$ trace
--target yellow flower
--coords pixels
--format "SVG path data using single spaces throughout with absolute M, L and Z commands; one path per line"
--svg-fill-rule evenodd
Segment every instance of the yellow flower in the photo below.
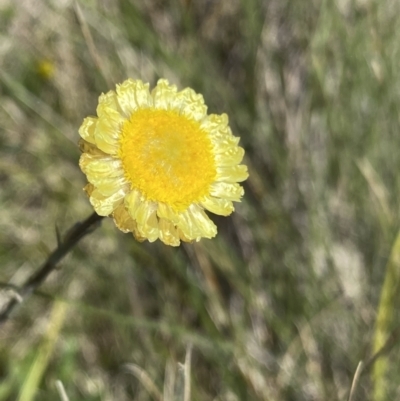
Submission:
M 46 59 L 41 59 L 43 60 L 38 61 L 36 65 L 36 71 L 38 75 L 42 78 L 46 80 L 50 80 L 54 75 L 55 71 L 55 65 L 51 61 Z
M 224 216 L 231 214 L 234 209 L 232 201 L 240 201 L 244 190 L 238 183 L 248 178 L 247 167 L 240 164 L 245 151 L 238 146 L 239 138 L 233 136 L 228 124 L 228 115 L 207 114 L 207 108 L 201 95 L 188 88 L 178 92 L 176 87 L 162 78 L 150 93 L 148 85 L 139 80 L 127 79 L 113 91 L 100 95 L 96 117 L 86 117 L 79 130 L 81 151 L 80 167 L 87 177 L 88 183 L 85 190 L 96 212 L 102 216 L 112 215 L 118 228 L 125 232 L 132 232 L 136 239 L 154 241 L 159 238 L 165 244 L 176 246 L 182 241 L 199 241 L 202 237 L 211 238 L 217 234 L 217 228 L 206 214 L 205 210 Z

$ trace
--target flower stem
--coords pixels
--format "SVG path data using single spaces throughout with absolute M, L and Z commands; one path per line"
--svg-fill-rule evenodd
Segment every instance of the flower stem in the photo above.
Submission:
M 58 239 L 58 245 L 39 269 L 29 277 L 25 283 L 16 291 L 15 286 L 10 286 L 15 294 L 5 305 L 0 311 L 0 325 L 6 321 L 16 306 L 25 300 L 43 283 L 52 271 L 56 269 L 57 265 L 72 249 L 82 238 L 93 231 L 98 227 L 100 222 L 103 217 L 94 213 L 87 218 L 87 219 L 72 226 L 67 232 L 63 240 Z

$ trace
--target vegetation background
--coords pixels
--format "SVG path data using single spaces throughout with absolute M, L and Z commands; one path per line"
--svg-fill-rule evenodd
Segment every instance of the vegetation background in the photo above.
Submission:
M 214 218 L 219 228 L 218 238 L 171 249 L 159 242 L 141 244 L 116 229 L 110 219 L 80 243 L 38 291 L 0 329 L 0 401 L 48 401 L 244 400 L 348 400 L 353 383 L 352 400 L 400 400 L 399 316 L 400 228 L 400 2 L 392 0 L 170 0 L 42 0 L 0 0 L 0 259 L 1 303 L 11 295 L 4 283 L 19 285 L 40 266 L 56 243 L 56 226 L 62 233 L 93 212 L 82 189 L 86 180 L 78 167 L 78 129 L 84 117 L 95 113 L 98 96 L 131 76 L 154 84 L 162 76 L 184 89 L 188 85 L 204 95 L 210 113 L 228 113 L 234 134 L 241 137 L 250 173 L 244 198 L 230 218 Z M 373 365 L 367 361 L 388 339 L 391 345 Z M 353 377 L 361 360 L 366 366 Z

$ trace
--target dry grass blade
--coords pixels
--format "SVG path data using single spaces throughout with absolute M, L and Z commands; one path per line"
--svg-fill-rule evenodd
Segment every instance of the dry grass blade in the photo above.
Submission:
M 56 112 L 51 106 L 31 92 L 30 92 L 17 80 L 10 74 L 0 69 L 0 82 L 11 91 L 12 91 L 17 99 L 28 108 L 30 109 L 45 121 L 57 132 L 67 139 L 71 144 L 76 145 L 76 139 L 74 131 L 64 117 Z
M 184 401 L 190 401 L 191 391 L 191 364 L 192 348 L 192 344 L 187 345 L 184 369 Z
M 162 401 L 164 400 L 163 396 L 158 388 L 154 382 L 145 370 L 135 364 L 132 363 L 125 365 L 125 368 L 137 378 L 146 389 L 153 398 L 158 401 Z
M 355 372 L 352 383 L 349 396 L 348 399 L 348 401 L 352 401 L 356 391 L 359 381 L 363 369 L 364 363 L 363 365 L 363 361 L 360 361 Z
M 170 401 L 174 400 L 174 395 L 176 379 L 176 365 L 174 361 L 170 359 L 168 359 L 166 364 L 165 371 L 165 375 L 163 392 L 164 398 L 165 401 Z
M 363 159 L 358 161 L 357 165 L 368 184 L 379 205 L 378 213 L 384 229 L 391 224 L 393 220 L 393 214 L 390 208 L 388 198 L 388 192 L 378 174 L 371 164 L 367 157 Z
M 77 17 L 81 26 L 82 33 L 84 37 L 85 41 L 91 57 L 95 65 L 103 77 L 107 84 L 110 89 L 113 85 L 113 83 L 106 72 L 103 62 L 97 50 L 92 36 L 88 25 L 86 21 L 82 11 L 77 1 L 74 4 Z
M 69 401 L 69 399 L 67 395 L 64 387 L 62 382 L 59 380 L 57 380 L 55 384 L 56 384 L 56 387 L 61 399 L 61 401 Z

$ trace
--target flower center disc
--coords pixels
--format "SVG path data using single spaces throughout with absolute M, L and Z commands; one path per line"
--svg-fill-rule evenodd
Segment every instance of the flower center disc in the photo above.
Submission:
M 130 118 L 123 124 L 119 153 L 127 179 L 131 182 L 133 188 L 139 189 L 148 200 L 165 203 L 177 211 L 185 210 L 191 203 L 198 201 L 209 192 L 209 186 L 214 181 L 216 174 L 216 168 L 210 139 L 205 131 L 201 129 L 199 123 L 172 110 L 139 109 L 132 114 Z

